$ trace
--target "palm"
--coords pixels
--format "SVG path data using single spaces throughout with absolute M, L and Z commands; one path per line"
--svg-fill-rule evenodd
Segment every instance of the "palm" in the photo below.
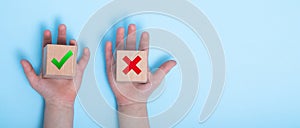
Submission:
M 89 59 L 89 53 L 88 49 L 85 49 L 81 59 L 78 63 L 77 66 L 76 72 L 77 72 L 74 78 L 72 79 L 51 79 L 43 78 L 41 74 L 38 77 L 35 73 L 31 65 L 28 61 L 22 60 L 22 65 L 25 73 L 32 87 L 43 96 L 45 100 L 57 101 L 68 102 L 74 102 L 76 95 L 81 83 L 81 79 L 86 65 Z M 65 25 L 60 25 L 59 27 L 57 43 L 61 45 L 66 45 L 66 29 Z M 44 33 L 44 38 L 42 48 L 46 46 L 47 44 L 51 44 L 52 42 L 51 32 L 47 29 Z M 71 40 L 69 45 L 77 45 L 77 44 L 75 40 Z
M 118 103 L 119 104 L 123 105 L 130 104 L 138 102 L 147 102 L 148 97 L 150 96 L 152 92 L 156 89 L 164 77 L 172 67 L 176 65 L 176 61 L 168 61 L 161 65 L 159 69 L 154 73 L 149 72 L 148 81 L 147 83 L 133 83 L 129 82 L 125 83 L 116 82 L 115 77 L 115 70 L 116 64 L 113 56 L 112 49 L 112 44 L 111 42 L 107 42 L 106 47 L 106 66 L 107 74 L 111 88 L 114 93 Z M 116 46 L 116 50 L 136 50 L 136 30 L 135 25 L 129 25 L 128 30 L 128 35 L 126 41 L 126 49 L 124 46 L 124 28 L 119 28 L 117 31 Z M 149 35 L 147 32 L 143 32 L 141 36 L 140 44 L 139 46 L 139 50 L 148 52 L 149 50 Z
M 38 86 L 36 89 L 39 93 L 45 97 L 45 99 L 54 100 L 60 100 L 69 101 L 69 102 L 73 101 L 76 95 L 76 90 L 74 86 L 73 87 L 74 83 L 73 84 L 72 80 L 63 80 L 45 79 L 41 78 L 40 80 L 39 78 Z

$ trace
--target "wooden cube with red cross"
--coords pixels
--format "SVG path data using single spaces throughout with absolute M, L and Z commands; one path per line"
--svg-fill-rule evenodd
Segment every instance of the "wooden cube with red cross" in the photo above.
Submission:
M 148 72 L 148 67 L 147 52 L 145 51 L 135 51 L 123 50 L 119 50 L 117 51 L 116 64 L 116 80 L 119 82 L 131 82 L 146 83 L 148 78 L 147 76 Z

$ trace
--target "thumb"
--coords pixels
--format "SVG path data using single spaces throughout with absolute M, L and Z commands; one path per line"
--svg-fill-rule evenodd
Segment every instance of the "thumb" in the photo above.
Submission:
M 162 64 L 159 68 L 153 75 L 153 76 L 152 80 L 149 80 L 153 82 L 151 83 L 158 86 L 159 84 L 163 79 L 168 72 L 177 64 L 176 61 L 170 60 Z
M 37 87 L 38 79 L 39 79 L 34 70 L 31 64 L 26 60 L 21 60 L 21 64 L 23 68 L 25 74 L 31 86 L 35 89 Z

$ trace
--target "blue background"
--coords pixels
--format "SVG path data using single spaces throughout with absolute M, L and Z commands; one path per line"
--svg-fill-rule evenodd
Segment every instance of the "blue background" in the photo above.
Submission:
M 191 2 L 201 10 L 210 20 L 219 34 L 225 52 L 226 62 L 226 86 L 221 100 L 215 112 L 205 123 L 198 124 L 199 116 L 209 86 L 210 74 L 208 54 L 202 45 L 198 50 L 193 48 L 193 43 L 187 44 L 192 48 L 194 55 L 198 58 L 197 62 L 200 69 L 200 74 L 203 78 L 197 101 L 186 117 L 176 127 L 300 127 L 299 117 L 300 113 L 299 91 L 300 79 L 300 14 L 299 1 L 295 0 L 248 0 L 244 1 L 234 0 L 221 1 L 211 0 L 192 0 Z M 0 2 L 1 18 L 0 24 L 1 46 L 0 50 L 1 64 L 0 69 L 1 73 L 0 100 L 0 127 L 41 127 L 43 122 L 43 98 L 31 88 L 24 75 L 19 61 L 24 58 L 29 60 L 33 65 L 36 71 L 39 71 L 41 56 L 41 48 L 42 32 L 46 29 L 50 29 L 56 35 L 57 26 L 61 23 L 68 25 L 68 39 L 77 38 L 81 30 L 91 15 L 110 1 L 93 0 L 81 1 L 62 1 L 58 0 L 46 1 L 33 0 L 31 1 L 12 0 Z M 75 106 L 75 116 L 74 123 L 75 127 L 99 127 L 85 112 L 77 100 Z M 155 20 L 149 21 L 142 16 L 130 18 L 123 25 L 130 23 L 136 23 L 141 28 L 153 24 L 157 26 L 169 28 L 166 23 L 156 24 Z M 160 96 L 157 102 L 150 103 L 149 112 L 151 116 L 162 111 L 157 106 L 167 107 L 174 101 L 161 102 L 164 96 Z M 106 85 L 101 91 L 108 102 L 113 103 L 112 94 Z M 179 33 L 185 29 L 175 22 L 170 20 L 171 24 L 178 26 L 170 30 L 174 33 Z M 165 96 L 171 96 L 181 87 L 171 88 L 167 86 Z M 166 79 L 171 79 L 177 76 L 179 68 L 177 66 Z M 195 37 L 188 33 L 180 35 L 188 42 Z M 153 61 L 164 53 L 153 50 L 156 56 L 152 55 Z M 160 20 L 161 16 L 151 16 Z M 101 49 L 97 55 L 101 55 Z M 95 67 L 101 69 L 100 65 Z M 190 42 L 197 42 L 196 39 Z

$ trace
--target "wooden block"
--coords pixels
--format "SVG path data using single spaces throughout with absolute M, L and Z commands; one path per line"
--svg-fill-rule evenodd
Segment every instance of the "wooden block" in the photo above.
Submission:
M 148 78 L 147 76 L 148 74 L 148 63 L 147 52 L 143 51 L 132 51 L 122 50 L 118 50 L 117 52 L 117 56 L 116 60 L 117 64 L 116 71 L 116 80 L 119 82 L 131 82 L 146 83 Z
M 56 78 L 71 79 L 75 76 L 76 72 L 76 60 L 77 50 L 77 46 L 59 45 L 48 44 L 44 47 L 43 60 L 43 77 L 46 78 Z

